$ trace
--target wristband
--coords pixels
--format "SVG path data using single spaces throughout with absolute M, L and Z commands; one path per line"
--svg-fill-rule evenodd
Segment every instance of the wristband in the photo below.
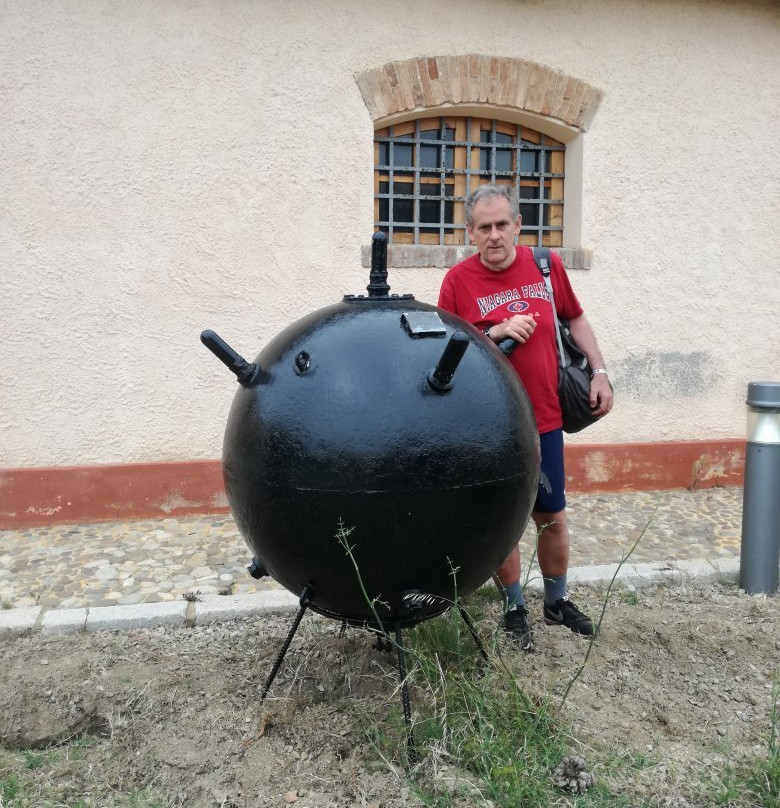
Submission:
M 490 340 L 491 338 L 489 333 L 492 327 L 492 325 L 483 329 L 483 334 L 489 338 Z
M 591 374 L 591 378 L 597 375 L 602 374 L 607 375 L 608 373 L 607 369 L 602 368 L 598 368 L 596 369 L 592 369 Z

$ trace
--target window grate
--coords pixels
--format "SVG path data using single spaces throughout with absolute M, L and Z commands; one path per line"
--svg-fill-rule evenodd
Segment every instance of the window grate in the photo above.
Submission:
M 520 243 L 553 247 L 562 245 L 563 218 L 564 144 L 525 126 L 473 117 L 442 117 L 421 119 L 391 126 L 375 132 L 375 228 L 388 234 L 390 244 L 468 244 L 464 213 L 464 199 L 480 185 L 490 182 L 514 186 L 518 194 L 523 221 Z

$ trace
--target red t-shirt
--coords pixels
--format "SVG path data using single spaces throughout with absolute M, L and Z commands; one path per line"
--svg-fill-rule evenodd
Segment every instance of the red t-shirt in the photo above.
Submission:
M 450 269 L 443 280 L 438 303 L 440 307 L 461 317 L 481 329 L 498 324 L 516 314 L 532 315 L 536 320 L 536 329 L 527 342 L 519 345 L 508 358 L 525 387 L 534 410 L 540 434 L 562 427 L 562 420 L 558 397 L 558 363 L 554 321 L 543 277 L 534 260 L 531 247 L 517 247 L 515 261 L 504 270 L 493 271 L 484 266 L 477 253 Z M 560 258 L 551 252 L 551 278 L 558 315 L 569 321 L 583 315 L 583 310 L 573 290 Z

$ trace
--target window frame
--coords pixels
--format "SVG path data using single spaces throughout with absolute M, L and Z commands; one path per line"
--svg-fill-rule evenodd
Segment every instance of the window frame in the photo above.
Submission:
M 567 144 L 541 129 L 533 128 L 528 122 L 485 116 L 485 112 L 430 111 L 424 114 L 376 127 L 374 135 L 374 227 L 387 233 L 389 246 L 436 247 L 466 246 L 470 245 L 463 214 L 464 200 L 473 189 L 486 182 L 510 183 L 517 189 L 522 213 L 526 212 L 519 243 L 560 248 L 564 238 L 563 217 L 567 166 L 566 161 Z M 439 201 L 438 221 L 421 217 L 421 204 L 432 200 Z M 400 219 L 395 214 L 397 201 L 411 204 L 411 217 Z M 403 147 L 405 157 L 412 155 L 411 165 L 397 160 L 395 150 Z M 437 149 L 436 165 L 429 165 L 422 154 Z M 423 185 L 438 185 L 438 194 L 425 194 Z M 411 193 L 394 193 L 396 185 L 412 186 Z M 533 155 L 533 170 L 523 170 L 527 155 Z M 537 192 L 522 199 L 523 187 Z M 509 155 L 509 166 L 499 167 L 499 155 L 504 161 Z M 530 206 L 536 207 L 535 221 L 527 214 Z M 452 215 L 446 218 L 448 205 Z M 432 238 L 433 231 L 438 231 L 436 239 Z

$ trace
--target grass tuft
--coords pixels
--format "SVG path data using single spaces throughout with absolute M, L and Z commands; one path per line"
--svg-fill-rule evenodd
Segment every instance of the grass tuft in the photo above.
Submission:
M 780 709 L 778 702 L 780 695 L 780 684 L 776 681 L 773 686 L 772 700 L 769 717 L 770 723 L 766 757 L 753 756 L 736 765 L 726 767 L 722 776 L 711 781 L 710 790 L 714 805 L 726 808 L 778 808 L 780 804 L 780 728 L 778 724 L 780 720 Z

